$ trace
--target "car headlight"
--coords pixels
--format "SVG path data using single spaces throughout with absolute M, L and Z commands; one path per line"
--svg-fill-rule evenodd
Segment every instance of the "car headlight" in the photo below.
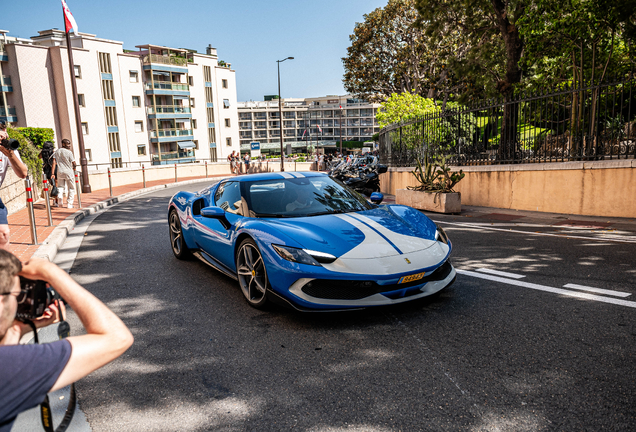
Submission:
M 435 240 L 441 242 L 445 244 L 449 244 L 449 240 L 447 235 L 443 229 L 439 226 L 437 224 L 437 229 L 435 235 Z
M 336 260 L 336 257 L 327 253 L 291 247 L 272 244 L 272 246 L 277 253 L 284 259 L 293 262 L 317 266 L 319 266 L 323 263 L 330 263 Z

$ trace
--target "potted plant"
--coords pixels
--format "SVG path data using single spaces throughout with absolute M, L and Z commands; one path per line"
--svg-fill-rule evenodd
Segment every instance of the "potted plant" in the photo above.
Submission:
M 461 213 L 461 194 L 452 190 L 455 186 L 465 175 L 462 170 L 453 173 L 447 163 L 447 156 L 438 156 L 433 158 L 426 153 L 422 161 L 417 160 L 417 166 L 412 173 L 418 182 L 418 186 L 410 186 L 405 189 L 397 189 L 396 203 L 410 206 L 418 209 L 442 213 Z

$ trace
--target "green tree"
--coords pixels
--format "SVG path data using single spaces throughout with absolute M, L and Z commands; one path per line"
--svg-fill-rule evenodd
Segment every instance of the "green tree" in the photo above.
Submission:
M 459 33 L 455 30 L 446 32 L 444 38 L 432 38 L 427 36 L 423 28 L 417 25 L 418 16 L 414 0 L 390 0 L 384 8 L 378 8 L 364 16 L 364 22 L 355 24 L 354 32 L 350 37 L 351 45 L 348 49 L 347 56 L 342 59 L 345 70 L 343 81 L 346 91 L 372 101 L 382 101 L 394 93 L 407 92 L 434 99 L 443 94 L 447 98 L 450 93 L 458 91 L 462 84 L 449 71 L 448 60 L 464 48 L 457 44 Z

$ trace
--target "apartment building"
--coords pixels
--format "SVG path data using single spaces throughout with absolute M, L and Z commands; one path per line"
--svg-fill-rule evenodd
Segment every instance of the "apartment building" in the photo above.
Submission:
M 230 152 L 239 150 L 238 118 L 235 74 L 230 65 L 218 61 L 217 51 L 209 45 L 204 55 L 193 50 L 140 44 L 136 50 L 124 50 L 122 42 L 102 39 L 88 33 L 79 33 L 71 37 L 81 119 L 81 128 L 90 170 L 108 165 L 115 168 L 138 163 L 167 164 L 206 160 L 225 159 Z M 44 30 L 30 39 L 11 38 L 6 31 L 0 31 L 0 69 L 2 97 L 0 101 L 0 119 L 19 127 L 48 127 L 54 129 L 58 146 L 63 138 L 71 138 L 74 153 L 78 155 L 77 132 L 65 35 L 62 30 Z
M 321 146 L 325 147 L 336 146 L 342 136 L 342 141 L 364 141 L 371 140 L 373 135 L 379 131 L 376 115 L 380 104 L 373 104 L 350 95 L 329 96 L 310 98 L 290 98 L 282 100 L 283 142 L 287 148 L 289 143 L 295 151 L 305 151 L 309 147 Z M 243 151 L 248 151 L 250 142 L 260 142 L 262 151 L 276 153 L 280 152 L 280 124 L 279 103 L 277 99 L 266 96 L 263 101 L 238 102 L 238 108 L 240 143 Z

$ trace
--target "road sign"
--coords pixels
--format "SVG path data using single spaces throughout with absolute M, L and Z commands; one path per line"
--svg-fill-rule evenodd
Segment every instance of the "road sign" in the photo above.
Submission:
M 260 142 L 253 142 L 251 144 L 250 142 L 251 158 L 258 157 L 261 155 L 261 149 Z

